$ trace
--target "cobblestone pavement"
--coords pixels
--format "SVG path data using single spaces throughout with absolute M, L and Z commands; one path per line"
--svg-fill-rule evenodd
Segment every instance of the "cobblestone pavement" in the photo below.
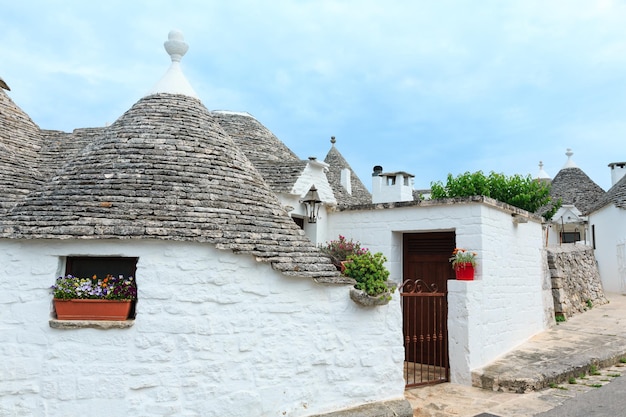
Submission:
M 621 376 L 626 377 L 626 364 L 619 364 L 608 368 L 597 370 L 597 374 L 589 375 L 580 375 L 576 378 L 569 381 L 544 390 L 521 394 L 490 391 L 479 388 L 447 383 L 412 389 L 405 391 L 405 397 L 411 404 L 414 410 L 414 417 L 489 417 L 493 416 L 504 417 L 531 417 L 539 413 L 549 410 L 582 393 L 595 389 L 599 389 L 613 379 Z

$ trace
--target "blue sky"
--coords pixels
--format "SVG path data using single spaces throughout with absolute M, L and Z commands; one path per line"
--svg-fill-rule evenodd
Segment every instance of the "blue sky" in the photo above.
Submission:
M 0 15 L 0 75 L 11 88 L 10 97 L 42 128 L 68 131 L 112 123 L 153 87 L 170 65 L 162 45 L 171 29 L 181 29 L 190 48 L 182 63 L 183 71 L 207 109 L 245 111 L 255 116 L 303 159 L 313 155 L 323 159 L 330 147 L 330 137 L 368 187 L 373 165 L 382 165 L 386 171 L 407 171 L 415 175 L 415 188 L 428 188 L 431 182 L 468 171 L 537 175 L 539 160 L 552 178 L 566 162 L 566 147 L 574 151 L 573 161 L 605 190 L 611 186 L 608 163 L 626 161 L 626 2 L 603 0 L 456 0 L 344 0 L 276 0 L 122 1 L 25 0 L 4 3 Z

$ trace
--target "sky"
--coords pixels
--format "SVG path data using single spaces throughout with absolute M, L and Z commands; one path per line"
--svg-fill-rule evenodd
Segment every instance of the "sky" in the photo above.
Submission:
M 188 80 L 207 109 L 249 112 L 303 159 L 313 155 L 323 160 L 331 146 L 330 136 L 336 136 L 336 146 L 368 188 L 375 164 L 387 171 L 405 171 L 415 175 L 415 189 L 427 189 L 433 181 L 445 181 L 448 174 L 480 171 L 537 176 L 540 160 L 552 179 L 567 161 L 566 149 L 573 149 L 572 161 L 606 191 L 611 185 L 609 163 L 626 161 L 626 2 L 605 0 L 255 0 L 110 0 L 104 1 L 62 0 L 25 0 L 3 2 L 0 18 L 0 75 L 12 90 L 7 93 L 42 129 L 65 130 L 110 125 L 148 92 L 166 72 L 171 61 L 162 46 L 172 28 L 182 32 L 190 48 L 180 64 Z

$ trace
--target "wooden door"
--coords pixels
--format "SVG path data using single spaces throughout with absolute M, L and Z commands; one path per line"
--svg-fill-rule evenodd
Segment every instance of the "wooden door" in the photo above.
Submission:
M 447 281 L 455 276 L 449 260 L 455 247 L 455 232 L 430 232 L 405 234 L 403 238 L 403 279 L 404 285 L 402 290 L 403 316 L 403 328 L 405 343 L 405 359 L 414 369 L 416 365 L 432 365 L 445 370 L 446 379 L 448 372 L 447 321 Z

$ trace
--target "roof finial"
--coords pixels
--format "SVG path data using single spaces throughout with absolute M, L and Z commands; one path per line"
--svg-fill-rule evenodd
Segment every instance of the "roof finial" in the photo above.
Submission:
M 566 153 L 566 157 L 567 155 L 568 159 L 563 167 L 564 168 L 577 168 L 577 166 L 571 159 L 573 153 L 571 148 L 567 148 Z
M 188 44 L 184 42 L 184 38 L 182 32 L 178 30 L 171 30 L 168 35 L 168 39 L 164 44 L 166 52 L 170 55 L 171 61 L 170 67 L 166 73 L 156 85 L 152 89 L 148 94 L 164 93 L 181 94 L 196 98 L 199 98 L 185 77 L 180 66 L 180 61 L 189 48 Z
M 539 161 L 539 171 L 537 175 L 537 179 L 540 180 L 550 180 L 550 178 L 546 171 L 543 169 L 544 165 L 542 161 Z
M 334 147 L 335 142 L 336 144 L 336 140 L 335 136 L 331 136 L 331 143 Z
M 172 62 L 180 62 L 183 56 L 185 55 L 189 48 L 188 44 L 184 41 L 184 37 L 181 31 L 177 30 L 171 30 L 168 35 L 168 41 L 165 42 L 164 45 L 166 52 L 170 55 Z

